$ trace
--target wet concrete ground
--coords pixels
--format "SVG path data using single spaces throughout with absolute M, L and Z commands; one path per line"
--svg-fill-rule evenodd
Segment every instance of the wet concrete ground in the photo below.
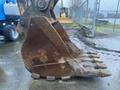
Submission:
M 52 82 L 44 80 L 45 79 L 37 80 L 33 80 L 31 77 L 29 72 L 25 69 L 22 59 L 20 55 L 21 41 L 17 41 L 19 42 L 11 43 L 0 43 L 0 90 L 120 90 L 120 59 L 119 54 L 115 53 L 104 52 L 102 51 L 98 51 L 98 53 L 104 61 L 108 66 L 109 70 L 112 72 L 112 76 L 111 77 L 103 78 L 76 78 L 66 81 L 59 81 L 61 80 L 56 81 L 52 81 Z

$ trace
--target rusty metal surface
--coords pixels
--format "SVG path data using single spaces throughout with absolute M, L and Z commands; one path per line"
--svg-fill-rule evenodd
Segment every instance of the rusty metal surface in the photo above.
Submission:
M 82 77 L 103 77 L 110 76 L 110 74 L 105 70 L 103 70 L 107 68 L 106 67 L 103 63 L 103 62 L 98 60 L 99 58 L 95 53 L 87 52 L 89 53 L 84 53 L 75 46 L 70 40 L 68 36 L 60 23 L 57 21 L 55 16 L 53 10 L 58 0 L 51 0 L 47 0 L 47 9 L 46 6 L 42 8 L 36 5 L 36 3 L 44 1 L 46 2 L 46 0 L 32 0 L 32 3 L 30 7 L 25 11 L 22 20 L 21 18 L 22 23 L 20 27 L 22 29 L 25 31 L 25 38 L 22 49 L 21 51 L 26 68 L 32 73 L 33 73 L 33 78 L 40 78 L 40 76 L 48 78 L 48 79 L 58 78 L 73 77 L 77 76 Z
M 27 1 L 29 0 L 17 0 L 18 8 L 19 6 L 20 15 L 23 15 L 25 11 L 28 7 L 29 5 Z

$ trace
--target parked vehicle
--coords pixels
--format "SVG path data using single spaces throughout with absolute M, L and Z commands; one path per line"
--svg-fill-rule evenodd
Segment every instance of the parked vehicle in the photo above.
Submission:
M 6 40 L 13 41 L 17 40 L 19 36 L 19 34 L 16 29 L 17 24 L 19 21 L 20 16 L 19 15 L 19 11 L 15 0 L 3 0 L 0 2 L 0 36 L 3 36 Z M 7 3 L 5 2 L 7 1 Z

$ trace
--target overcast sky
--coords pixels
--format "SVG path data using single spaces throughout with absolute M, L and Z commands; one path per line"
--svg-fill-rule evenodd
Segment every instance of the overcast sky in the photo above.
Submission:
M 118 0 L 101 0 L 101 5 L 100 10 L 114 10 L 112 11 L 116 10 L 117 6 Z M 70 0 L 63 0 L 64 2 L 64 6 L 69 7 L 69 4 Z M 90 6 L 93 6 L 94 5 L 94 1 L 96 0 L 89 0 Z M 119 9 L 120 11 L 120 7 L 119 5 Z M 58 0 L 60 1 L 62 0 Z
M 118 0 L 101 0 L 101 8 L 100 6 L 101 10 L 116 10 L 118 2 Z M 120 10 L 120 7 L 119 8 Z

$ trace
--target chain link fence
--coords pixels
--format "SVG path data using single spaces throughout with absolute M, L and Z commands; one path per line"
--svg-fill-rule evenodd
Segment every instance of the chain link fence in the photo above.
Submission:
M 109 3 L 107 3 L 112 5 L 110 6 L 114 8 L 110 10 L 109 8 L 104 8 L 106 9 L 101 8 L 103 7 L 104 4 L 105 6 L 105 2 L 103 2 L 103 0 L 101 0 L 101 2 L 99 4 L 99 10 L 97 15 L 97 19 L 96 24 L 97 22 L 96 27 L 96 31 L 99 32 L 107 34 L 120 33 L 120 10 L 119 3 L 120 5 L 120 0 L 116 0 L 113 2 L 117 2 L 115 4 Z
M 112 8 L 111 10 L 108 8 L 103 8 L 106 2 L 103 0 L 81 0 L 81 2 L 79 8 L 75 8 L 77 9 L 70 7 L 70 13 L 72 20 L 79 24 L 84 26 L 88 28 L 89 32 L 89 35 L 93 37 L 98 34 L 95 33 L 99 33 L 108 34 L 116 33 L 120 32 L 120 10 L 119 3 L 120 5 L 120 0 L 117 0 L 113 1 L 117 3 L 115 5 L 114 3 L 114 8 L 116 9 L 112 10 Z M 111 8 L 112 6 L 112 3 L 108 3 L 106 4 L 111 4 Z M 107 0 L 108 2 L 110 1 L 108 0 Z

